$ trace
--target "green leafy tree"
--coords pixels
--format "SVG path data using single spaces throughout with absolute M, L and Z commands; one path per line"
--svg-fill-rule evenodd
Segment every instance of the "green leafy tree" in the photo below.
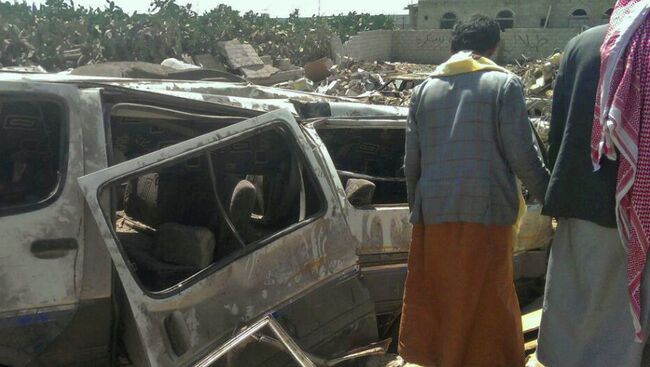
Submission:
M 361 31 L 395 28 L 389 16 L 351 13 L 328 17 L 301 17 L 297 10 L 284 19 L 271 18 L 267 15 L 250 11 L 243 14 L 222 3 L 209 11 L 199 14 L 192 9 L 191 5 L 179 5 L 173 0 L 153 0 L 147 14 L 128 14 L 111 0 L 107 0 L 103 8 L 76 6 L 72 0 L 47 0 L 44 5 L 36 6 L 18 2 L 0 1 L 0 64 L 8 66 L 37 64 L 53 71 L 68 68 L 70 64 L 77 65 L 107 61 L 144 61 L 157 63 L 168 57 L 179 57 L 184 54 L 216 53 L 217 42 L 237 38 L 254 46 L 260 54 L 268 54 L 276 58 L 289 58 L 295 63 L 301 64 L 330 54 L 330 37 L 337 35 L 344 41 Z

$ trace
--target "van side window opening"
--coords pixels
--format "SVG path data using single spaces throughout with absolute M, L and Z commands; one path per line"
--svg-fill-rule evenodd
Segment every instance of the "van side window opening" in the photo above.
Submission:
M 64 115 L 62 107 L 54 102 L 35 99 L 0 97 L 0 214 L 29 210 L 38 206 L 47 204 L 48 200 L 53 199 L 58 190 L 63 174 L 64 163 L 61 158 L 65 158 L 62 132 Z
M 146 290 L 154 292 L 162 291 L 180 283 L 202 270 L 212 266 L 221 267 L 261 246 L 273 235 L 314 218 L 324 209 L 321 192 L 296 143 L 291 135 L 278 126 L 259 131 L 220 146 L 214 150 L 178 161 L 173 164 L 112 184 L 106 188 L 118 199 L 115 229 L 119 242 L 139 282 Z M 123 135 L 117 140 L 126 151 L 126 155 L 137 155 L 136 151 L 148 147 L 163 147 L 175 133 L 164 129 L 158 134 L 149 134 L 149 141 L 143 142 L 140 134 Z
M 403 204 L 407 203 L 406 183 L 403 170 L 405 129 L 367 128 L 319 128 L 318 133 L 330 154 L 336 168 L 349 201 L 356 207 L 365 207 L 369 206 Z

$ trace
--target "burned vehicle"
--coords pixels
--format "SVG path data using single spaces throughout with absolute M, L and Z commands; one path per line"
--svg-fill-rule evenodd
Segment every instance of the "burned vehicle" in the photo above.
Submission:
M 404 108 L 366 105 L 338 98 L 228 82 L 200 82 L 0 73 L 0 231 L 4 242 L 0 252 L 0 360 L 2 366 L 132 365 L 139 366 L 302 366 L 339 365 L 352 358 L 385 351 L 389 337 L 396 341 L 411 230 L 402 169 L 406 112 Z M 545 271 L 546 246 L 538 243 L 522 247 L 514 257 L 517 280 L 541 280 Z

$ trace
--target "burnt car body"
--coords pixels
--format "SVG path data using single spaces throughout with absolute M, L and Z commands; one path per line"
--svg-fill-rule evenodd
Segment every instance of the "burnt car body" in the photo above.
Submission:
M 115 365 L 119 350 L 135 366 L 171 366 L 212 365 L 261 366 L 307 365 L 304 355 L 332 358 L 351 350 L 397 335 L 410 232 L 402 166 L 406 109 L 397 107 L 371 106 L 344 99 L 237 83 L 152 80 L 0 73 L 0 110 L 5 148 L 33 155 L 49 175 L 35 179 L 22 175 L 27 189 L 0 197 L 0 230 L 5 242 L 0 248 L 0 286 L 6 296 L 0 299 L 0 366 Z M 544 275 L 546 249 L 528 248 L 515 255 L 516 278 L 540 280 Z M 270 328 L 278 339 L 272 342 L 249 330 Z M 20 161 L 8 160 L 3 166 L 12 178 Z

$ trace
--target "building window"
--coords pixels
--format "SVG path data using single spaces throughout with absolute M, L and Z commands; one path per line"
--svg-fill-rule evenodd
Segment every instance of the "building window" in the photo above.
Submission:
M 429 20 L 429 16 L 427 15 L 425 15 L 424 18 L 425 21 L 428 21 Z
M 609 8 L 609 9 L 605 11 L 603 15 L 603 19 L 609 20 L 610 19 L 613 12 L 613 8 Z
M 589 24 L 589 19 L 587 11 L 584 9 L 579 8 L 574 10 L 570 13 L 569 22 L 569 26 L 581 27 L 588 26 Z
M 443 15 L 441 19 L 440 26 L 441 29 L 452 29 L 456 23 L 457 21 L 457 17 L 454 13 L 448 12 Z
M 506 30 L 504 29 L 509 29 L 514 27 L 514 15 L 512 11 L 508 10 L 501 10 L 497 15 L 496 19 L 499 23 L 502 31 Z
M 587 18 L 588 16 L 588 14 L 586 10 L 584 9 L 574 9 L 576 10 L 572 11 L 571 16 L 573 18 Z

